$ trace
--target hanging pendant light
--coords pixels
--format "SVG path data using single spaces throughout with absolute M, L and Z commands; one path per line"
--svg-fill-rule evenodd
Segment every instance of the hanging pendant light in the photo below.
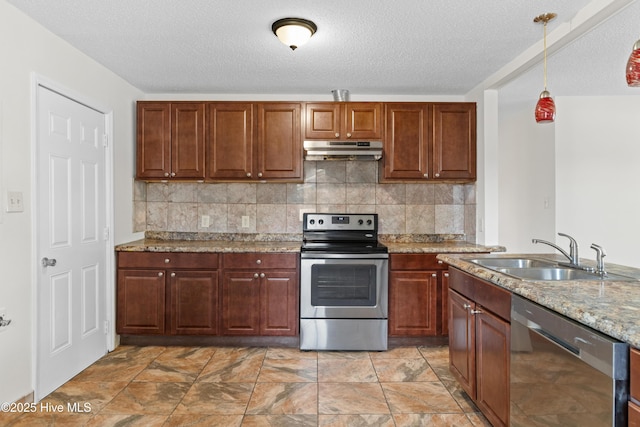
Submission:
M 546 32 L 547 23 L 556 17 L 557 13 L 546 13 L 534 18 L 534 23 L 543 23 L 544 31 L 544 89 L 541 93 L 535 109 L 535 118 L 537 123 L 549 123 L 554 122 L 555 118 L 556 110 L 554 101 L 547 89 L 547 55 Z
M 627 64 L 626 73 L 626 78 L 628 86 L 633 87 L 640 87 L 640 39 L 634 44 L 632 52 L 629 57 Z

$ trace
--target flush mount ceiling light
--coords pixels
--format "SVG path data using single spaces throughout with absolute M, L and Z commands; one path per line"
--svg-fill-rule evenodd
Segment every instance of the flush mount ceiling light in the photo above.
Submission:
M 556 110 L 554 101 L 547 89 L 547 55 L 546 32 L 547 23 L 558 15 L 555 13 L 545 13 L 534 18 L 534 23 L 543 23 L 544 31 L 544 89 L 541 93 L 535 109 L 535 118 L 537 123 L 549 123 L 554 122 L 555 118 Z
M 627 64 L 626 73 L 626 78 L 628 86 L 633 87 L 640 87 L 640 39 L 634 44 L 632 52 L 629 57 Z
M 284 18 L 274 22 L 272 25 L 272 30 L 281 42 L 288 46 L 293 50 L 306 43 L 317 30 L 316 24 L 311 21 L 299 18 Z

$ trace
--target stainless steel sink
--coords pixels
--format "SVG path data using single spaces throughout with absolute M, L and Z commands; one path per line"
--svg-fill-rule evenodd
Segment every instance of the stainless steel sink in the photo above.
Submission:
M 514 257 L 512 258 L 505 257 L 503 258 L 480 258 L 466 259 L 466 260 L 483 266 L 491 269 L 504 268 L 525 268 L 546 267 L 550 267 L 558 265 L 554 261 L 531 258 Z
M 568 280 L 617 281 L 636 281 L 636 279 L 630 277 L 614 274 L 608 274 L 605 276 L 590 272 L 576 269 L 559 267 L 548 267 L 546 268 L 498 268 L 494 270 L 516 277 L 527 280 L 552 281 Z
M 565 267 L 552 260 L 536 258 L 522 257 L 479 257 L 475 258 L 464 259 L 489 269 L 521 279 L 527 280 L 546 281 L 578 280 L 607 281 L 639 281 L 636 278 L 610 273 L 604 276 L 591 272 L 574 268 Z

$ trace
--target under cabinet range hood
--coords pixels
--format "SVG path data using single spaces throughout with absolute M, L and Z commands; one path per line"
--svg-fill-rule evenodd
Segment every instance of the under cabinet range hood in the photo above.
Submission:
M 328 160 L 363 160 L 376 161 L 382 159 L 383 145 L 382 141 L 314 141 L 308 140 L 303 143 L 305 154 L 305 160 L 317 161 Z

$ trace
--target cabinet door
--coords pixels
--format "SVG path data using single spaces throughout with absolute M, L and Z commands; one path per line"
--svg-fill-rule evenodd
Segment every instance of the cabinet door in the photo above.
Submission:
M 117 289 L 117 317 L 116 332 L 120 334 L 164 334 L 165 330 L 165 272 L 161 270 L 118 269 Z
M 298 315 L 298 276 L 297 271 L 264 271 L 264 276 L 261 280 L 261 320 L 260 335 L 293 336 L 297 335 Z
M 449 348 L 450 370 L 463 389 L 472 399 L 476 400 L 476 391 L 475 328 L 475 316 L 471 315 L 474 305 L 472 301 L 450 289 L 449 294 Z
M 433 174 L 432 179 L 455 179 L 476 180 L 476 105 L 472 103 L 449 103 L 445 104 L 433 104 Z
M 636 404 L 633 402 L 629 402 L 628 405 L 628 427 L 640 427 L 640 406 Z
M 171 104 L 167 102 L 137 102 L 137 132 L 136 175 L 137 179 L 165 179 L 170 177 L 171 169 Z
M 206 137 L 207 157 L 207 178 L 216 179 L 251 179 L 252 175 L 254 158 L 253 147 L 253 104 L 247 103 L 209 103 L 207 107 Z
M 278 179 L 303 181 L 302 164 L 301 117 L 301 103 L 274 103 L 272 104 L 258 104 L 258 121 L 258 155 L 257 178 L 274 180 Z
M 342 119 L 341 103 L 307 103 L 305 109 L 305 138 L 310 139 L 323 139 L 328 140 L 341 138 L 340 137 Z
M 369 139 L 380 140 L 382 137 L 382 103 L 345 103 L 346 115 L 345 129 L 342 136 L 348 139 Z
M 433 336 L 437 334 L 437 292 L 438 288 L 437 273 L 428 271 L 399 271 L 390 273 L 389 296 L 389 336 Z
M 383 163 L 384 161 L 383 179 L 425 180 L 429 177 L 428 165 L 429 159 L 428 104 L 399 103 L 395 104 L 386 104 L 385 112 L 386 120 Z
M 222 279 L 221 300 L 221 333 L 224 335 L 259 335 L 260 327 L 260 279 L 255 272 L 243 271 L 228 271 L 223 273 Z
M 204 124 L 205 110 L 204 103 L 174 103 L 171 107 L 171 177 L 178 178 L 183 178 L 204 179 L 205 175 L 205 129 Z
M 448 328 L 449 314 L 449 297 L 448 299 L 449 291 L 449 272 L 443 272 L 441 276 L 441 309 L 442 313 L 441 320 L 442 322 L 441 335 L 447 336 L 449 332 Z
M 481 306 L 477 306 L 476 323 L 476 356 L 477 366 L 476 403 L 485 415 L 494 426 L 509 426 L 510 361 L 510 324 L 487 311 Z
M 171 333 L 181 335 L 192 334 L 213 335 L 217 334 L 218 300 L 218 288 L 217 271 L 200 271 L 178 270 L 170 273 L 170 288 L 171 300 L 170 323 Z

